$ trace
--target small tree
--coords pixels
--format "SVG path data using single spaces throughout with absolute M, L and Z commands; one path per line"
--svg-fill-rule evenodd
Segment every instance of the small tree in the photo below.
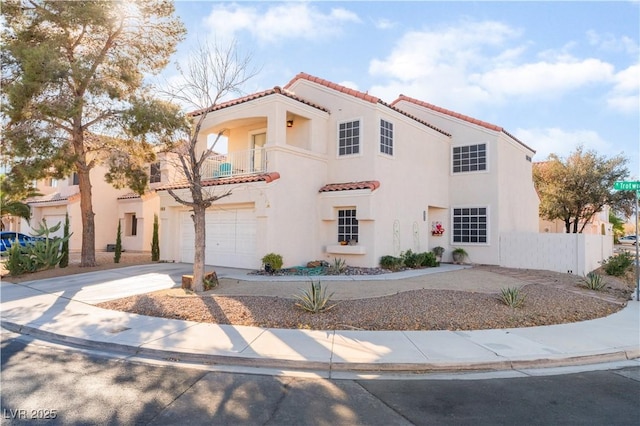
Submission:
M 68 241 L 70 236 L 69 233 L 69 218 L 68 213 L 66 213 L 63 231 L 63 240 L 62 244 L 61 251 L 62 256 L 59 263 L 59 268 L 67 268 L 69 261 L 69 243 Z
M 114 258 L 114 263 L 119 263 L 121 258 L 122 249 L 121 234 L 121 223 L 119 219 L 118 223 L 116 240 Z
M 151 247 L 151 261 L 160 261 L 159 235 L 159 229 L 158 216 L 154 215 L 153 231 Z
M 622 212 L 628 217 L 631 213 L 635 193 L 631 191 L 613 191 L 615 181 L 623 180 L 630 174 L 625 165 L 628 160 L 621 155 L 609 159 L 599 155 L 594 151 L 586 151 L 580 146 L 564 160 L 554 154 L 550 155 L 547 161 L 536 164 L 533 170 L 534 183 L 540 198 L 540 215 L 544 218 L 551 221 L 559 219 L 565 223 L 566 233 L 581 233 L 590 219 L 608 205 L 615 211 Z
M 222 133 L 218 134 L 214 143 L 209 147 L 203 146 L 200 132 L 205 120 L 221 99 L 230 94 L 239 93 L 242 85 L 257 73 L 248 69 L 250 57 L 238 57 L 235 43 L 231 43 L 225 49 L 215 45 L 202 44 L 192 53 L 186 70 L 178 67 L 184 83 L 176 87 L 170 87 L 165 93 L 174 100 L 195 107 L 197 111 L 189 115 L 189 133 L 166 148 L 177 160 L 177 167 L 182 173 L 188 184 L 188 194 L 179 193 L 169 188 L 168 192 L 175 201 L 191 209 L 195 233 L 193 275 L 191 291 L 204 291 L 204 275 L 206 235 L 205 219 L 207 210 L 215 202 L 232 194 L 230 189 L 214 192 L 212 188 L 203 185 L 203 169 L 208 158 L 213 154 L 213 150 Z

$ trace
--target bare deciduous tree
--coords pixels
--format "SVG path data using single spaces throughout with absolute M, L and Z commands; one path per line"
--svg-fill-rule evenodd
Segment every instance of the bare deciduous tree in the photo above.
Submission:
M 218 133 L 211 146 L 203 145 L 200 135 L 203 123 L 209 114 L 226 95 L 241 93 L 242 86 L 258 72 L 250 68 L 251 56 L 238 56 L 237 43 L 233 42 L 224 47 L 217 44 L 200 43 L 191 54 L 186 67 L 177 66 L 183 80 L 180 84 L 171 86 L 164 92 L 173 100 L 197 109 L 189 115 L 189 134 L 166 147 L 166 151 L 176 159 L 177 166 L 187 183 L 189 191 L 188 195 L 180 194 L 169 188 L 168 192 L 175 201 L 190 208 L 194 225 L 195 237 L 192 291 L 203 291 L 203 285 L 206 243 L 206 228 L 205 223 L 206 211 L 215 202 L 231 194 L 231 189 L 215 190 L 211 187 L 203 186 L 203 169 L 207 159 L 214 154 L 214 149 L 223 133 Z

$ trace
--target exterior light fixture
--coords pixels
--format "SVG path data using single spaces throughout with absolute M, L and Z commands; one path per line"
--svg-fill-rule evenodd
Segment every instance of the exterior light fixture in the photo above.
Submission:
M 294 127 L 293 126 L 293 120 L 287 120 L 287 122 L 286 123 L 288 128 Z

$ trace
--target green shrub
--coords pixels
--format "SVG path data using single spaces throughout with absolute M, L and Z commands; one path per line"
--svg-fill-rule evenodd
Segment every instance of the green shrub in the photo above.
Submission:
M 436 256 L 437 255 L 432 252 L 425 252 L 420 254 L 420 266 L 425 267 L 434 267 L 438 266 L 438 262 Z
M 498 299 L 504 304 L 512 308 L 517 308 L 523 305 L 525 299 L 525 295 L 521 292 L 520 288 L 514 287 L 510 287 L 501 289 L 501 293 Z
M 274 272 L 281 269 L 283 265 L 283 259 L 281 255 L 274 253 L 269 253 L 261 259 L 266 271 L 269 272 Z
M 5 263 L 5 267 L 11 276 L 18 276 L 28 272 L 35 272 L 33 261 L 27 253 L 26 248 L 21 246 L 16 240 L 6 252 L 7 259 Z
M 30 243 L 23 247 L 17 241 L 13 243 L 7 253 L 6 268 L 12 276 L 17 276 L 26 273 L 35 272 L 39 270 L 52 268 L 59 264 L 63 254 L 61 251 L 61 245 L 70 238 L 68 235 L 63 238 L 49 238 L 50 234 L 55 232 L 60 228 L 61 222 L 49 229 L 44 218 L 37 229 L 33 228 L 35 237 L 41 237 L 37 241 Z
M 323 289 L 319 280 L 316 284 L 312 280 L 310 290 L 301 290 L 301 294 L 294 295 L 294 298 L 299 301 L 294 304 L 297 306 L 308 312 L 315 313 L 319 313 L 330 309 L 336 305 L 328 305 L 331 297 L 333 293 L 327 296 L 326 293 L 326 288 Z
M 114 263 L 119 263 L 121 258 L 122 249 L 121 232 L 121 222 L 119 219 L 118 223 L 116 240 L 115 247 L 114 259 Z
M 603 261 L 603 266 L 605 271 L 608 275 L 617 276 L 615 277 L 623 276 L 630 269 L 633 264 L 633 258 L 629 252 L 623 251 L 614 256 L 609 257 L 607 260 Z
M 158 216 L 154 214 L 153 230 L 151 248 L 151 260 L 155 262 L 160 261 L 159 235 L 159 231 Z
M 412 250 L 407 250 L 407 251 L 401 254 L 401 257 L 403 262 L 406 267 L 411 268 L 416 268 L 420 266 L 421 260 L 420 254 L 416 253 L 413 253 Z
M 597 274 L 594 272 L 589 272 L 584 279 L 584 283 L 585 287 L 591 290 L 599 291 L 603 289 L 605 285 L 602 276 Z
M 380 260 L 380 267 L 387 270 L 396 271 L 400 269 L 403 263 L 403 259 L 396 257 L 388 255 L 386 256 L 382 256 Z

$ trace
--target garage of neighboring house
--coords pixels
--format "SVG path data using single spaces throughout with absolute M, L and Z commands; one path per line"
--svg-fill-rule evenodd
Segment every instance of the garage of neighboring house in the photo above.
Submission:
M 210 265 L 222 265 L 240 268 L 256 269 L 257 255 L 257 225 L 255 212 L 254 208 L 235 208 L 223 209 L 208 211 L 206 215 L 206 241 L 205 264 Z M 180 242 L 181 262 L 193 263 L 194 257 L 194 244 L 195 240 L 194 227 L 190 212 L 181 212 L 181 237 Z

